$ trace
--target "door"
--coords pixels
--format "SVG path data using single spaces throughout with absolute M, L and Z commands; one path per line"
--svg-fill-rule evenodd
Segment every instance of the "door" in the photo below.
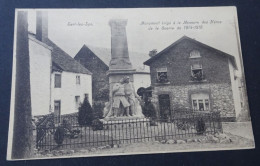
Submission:
M 160 114 L 160 118 L 163 120 L 167 120 L 170 116 L 170 98 L 168 94 L 161 94 L 163 95 L 159 95 L 159 104 Z
M 61 109 L 61 101 L 59 100 L 55 100 L 54 103 L 54 116 L 55 120 L 54 118 L 55 124 L 60 123 L 60 119 Z

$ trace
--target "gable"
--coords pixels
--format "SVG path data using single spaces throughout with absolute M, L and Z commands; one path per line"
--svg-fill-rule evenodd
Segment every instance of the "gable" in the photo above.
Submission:
M 220 56 L 225 56 L 230 59 L 231 62 L 234 68 L 237 69 L 236 61 L 235 60 L 234 56 L 233 56 L 221 51 L 209 46 L 198 41 L 194 39 L 192 39 L 186 36 L 183 36 L 183 37 L 176 41 L 172 44 L 163 50 L 146 61 L 145 60 L 144 64 L 150 66 L 156 60 L 159 58 L 162 58 L 162 56 L 171 50 L 176 48 L 178 45 L 183 44 L 183 43 L 188 41 L 188 42 L 192 43 L 198 47 L 202 48 L 207 49 L 210 51 L 215 53 Z
M 95 56 L 100 60 L 108 67 L 110 62 L 111 56 L 111 49 L 107 48 L 96 47 L 88 45 L 83 45 L 79 52 L 78 52 L 74 58 L 75 59 L 78 61 L 80 60 L 78 59 L 90 58 L 87 56 Z M 149 57 L 148 54 L 133 52 L 129 51 L 129 57 L 134 69 L 136 69 L 137 72 L 141 72 L 148 73 L 150 72 L 149 67 L 145 67 L 145 65 L 143 65 L 143 62 L 150 58 Z
M 81 64 L 90 70 L 91 69 L 87 67 L 90 67 L 91 65 L 91 63 L 95 61 L 96 65 L 98 62 L 99 66 L 100 66 L 100 65 L 108 70 L 108 66 L 104 61 L 100 59 L 100 57 L 95 54 L 90 48 L 85 45 L 83 45 L 81 49 L 79 51 L 75 56 L 74 59 L 81 63 Z M 91 60 L 93 61 L 90 61 Z
M 184 40 L 177 44 L 176 44 L 174 48 L 169 49 L 162 54 L 155 60 L 150 64 L 151 76 L 152 83 L 156 83 L 157 75 L 157 71 L 161 68 L 167 68 L 167 75 L 168 79 L 172 85 L 177 85 L 192 84 L 191 75 L 192 71 L 191 70 L 192 66 L 197 65 L 201 65 L 204 77 L 207 83 L 230 83 L 229 60 L 227 56 L 223 56 L 219 54 L 219 53 L 215 51 L 202 46 L 188 40 Z M 200 58 L 190 58 L 190 54 L 193 50 L 197 50 L 200 54 Z

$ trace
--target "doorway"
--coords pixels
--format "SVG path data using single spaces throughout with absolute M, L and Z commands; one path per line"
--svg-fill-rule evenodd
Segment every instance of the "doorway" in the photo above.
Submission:
M 160 118 L 163 120 L 167 120 L 170 116 L 170 98 L 168 94 L 161 94 L 163 95 L 159 95 L 159 104 L 160 114 Z
M 55 100 L 54 103 L 54 118 L 55 124 L 60 123 L 60 119 L 61 109 L 61 101 L 59 100 Z

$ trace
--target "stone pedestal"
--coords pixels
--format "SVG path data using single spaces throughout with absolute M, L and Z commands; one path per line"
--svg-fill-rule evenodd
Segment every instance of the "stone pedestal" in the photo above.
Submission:
M 125 130 L 137 128 L 144 129 L 148 125 L 150 125 L 150 119 L 143 117 L 118 117 L 114 118 L 107 118 L 99 120 L 103 123 L 104 130 Z

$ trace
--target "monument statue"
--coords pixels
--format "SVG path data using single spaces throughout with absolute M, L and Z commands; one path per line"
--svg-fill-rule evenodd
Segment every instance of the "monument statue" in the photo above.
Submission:
M 139 102 L 141 99 L 137 94 L 135 91 L 134 85 L 130 82 L 130 78 L 127 76 L 123 78 L 124 82 L 124 86 L 125 94 L 127 99 L 130 104 L 130 107 L 131 115 L 135 116 L 140 110 L 136 110 L 138 109 L 140 104 L 139 103 Z M 141 106 L 140 107 L 141 109 Z
M 114 84 L 112 91 L 113 95 L 113 97 L 112 102 L 113 100 L 112 108 L 113 114 L 111 114 L 117 117 L 118 116 L 122 116 L 126 111 L 126 116 L 130 116 L 129 111 L 130 104 L 129 103 L 127 100 L 125 92 L 125 89 L 123 79 L 118 83 Z M 120 112 L 120 104 L 122 104 L 123 108 L 124 108 L 123 111 Z
M 112 92 L 113 94 L 112 98 L 111 103 L 107 103 L 105 108 L 104 111 L 104 116 L 105 118 L 112 117 L 110 118 L 117 117 L 124 117 L 124 116 L 128 117 L 132 116 L 133 117 L 144 117 L 139 101 L 141 98 L 136 94 L 135 89 L 132 83 L 129 80 L 131 79 L 127 76 L 126 76 L 121 79 L 119 83 L 115 83 L 113 86 Z
M 124 117 L 128 117 L 143 118 L 142 110 L 139 103 L 140 97 L 136 94 L 135 89 L 133 85 L 133 74 L 135 73 L 135 69 L 133 69 L 130 60 L 128 50 L 126 31 L 127 20 L 123 19 L 113 19 L 108 22 L 111 28 L 111 60 L 109 65 L 109 69 L 107 73 L 109 80 L 110 91 L 109 100 L 105 105 L 103 115 L 104 119 Z

